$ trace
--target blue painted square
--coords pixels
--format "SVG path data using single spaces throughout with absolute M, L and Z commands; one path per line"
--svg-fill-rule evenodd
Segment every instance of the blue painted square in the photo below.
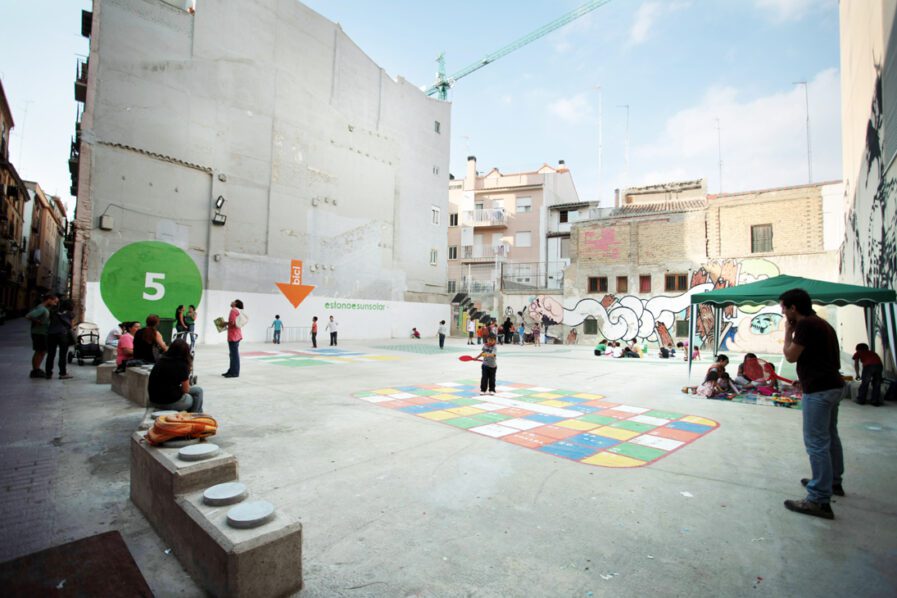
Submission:
M 438 403 L 430 403 L 432 404 L 419 405 L 415 405 L 399 408 L 398 411 L 414 414 L 425 413 L 446 408 L 444 407 L 434 407 Z
M 664 427 L 702 434 L 703 434 L 713 429 L 713 427 L 705 425 L 681 421 L 676 421 L 668 424 Z
M 431 410 L 438 410 L 456 408 L 458 407 L 458 404 L 451 402 L 443 401 L 445 402 L 435 402 L 420 406 L 429 407 L 428 411 Z
M 594 454 L 598 450 L 593 447 L 584 446 L 575 444 L 565 441 L 560 441 L 540 447 L 537 450 L 558 456 L 574 460 L 580 460 Z
M 567 418 L 542 414 L 533 414 L 531 415 L 525 416 L 525 419 L 536 421 L 547 424 L 550 424 L 567 419 Z
M 606 448 L 613 446 L 619 443 L 621 441 L 614 439 L 587 433 L 576 435 L 565 440 L 574 444 L 592 448 L 594 450 Z
M 574 405 L 576 406 L 565 407 L 565 409 L 569 409 L 585 414 L 593 413 L 593 412 L 605 409 L 601 407 L 596 407 L 585 405 Z
M 563 396 L 560 398 L 555 400 L 566 402 L 573 404 L 585 403 L 589 400 L 584 399 L 568 396 Z
M 401 391 L 404 392 L 412 393 L 418 390 L 420 388 L 417 386 L 404 386 L 402 387 L 396 387 L 396 389 Z
M 459 391 L 451 393 L 460 397 L 469 398 L 476 396 L 480 396 L 480 392 L 472 390 L 468 391 Z

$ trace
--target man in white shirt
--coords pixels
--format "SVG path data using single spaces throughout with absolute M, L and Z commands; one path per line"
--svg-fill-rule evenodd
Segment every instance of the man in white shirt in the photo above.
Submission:
M 469 319 L 467 324 L 468 340 L 468 345 L 472 345 L 476 343 L 474 343 L 474 335 L 476 332 L 476 325 L 473 319 Z
M 325 328 L 330 334 L 330 346 L 337 346 L 337 331 L 338 323 L 335 321 L 333 316 L 331 315 L 327 324 L 326 324 Z

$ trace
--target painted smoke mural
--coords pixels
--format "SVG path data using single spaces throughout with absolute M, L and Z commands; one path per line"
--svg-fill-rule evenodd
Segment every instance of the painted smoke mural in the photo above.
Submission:
M 780 274 L 779 267 L 767 259 L 746 259 L 742 260 L 716 260 L 708 262 L 693 273 L 688 290 L 678 295 L 663 295 L 645 299 L 632 295 L 607 294 L 602 299 L 588 298 L 571 301 L 566 306 L 553 296 L 545 295 L 534 297 L 529 306 L 529 316 L 548 325 L 560 324 L 573 327 L 581 326 L 588 318 L 595 318 L 599 335 L 609 340 L 627 341 L 636 338 L 663 345 L 674 343 L 675 321 L 687 321 L 690 315 L 690 297 L 694 294 L 762 280 Z M 723 313 L 721 348 L 733 352 L 755 352 L 772 353 L 781 351 L 784 329 L 778 306 L 760 306 L 756 307 L 726 308 Z M 715 333 L 713 311 L 710 306 L 701 306 L 696 326 L 696 334 L 702 343 L 711 344 Z

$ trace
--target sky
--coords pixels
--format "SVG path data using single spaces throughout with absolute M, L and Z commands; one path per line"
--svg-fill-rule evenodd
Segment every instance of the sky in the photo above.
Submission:
M 808 183 L 807 106 L 809 102 L 812 181 L 841 180 L 840 93 L 837 0 L 612 0 L 587 15 L 459 80 L 451 92 L 451 173 L 463 176 L 467 155 L 477 155 L 479 171 L 526 172 L 563 159 L 571 171 L 581 199 L 611 204 L 615 188 L 705 178 L 711 194 Z M 306 0 L 305 4 L 339 25 L 364 52 L 389 73 L 426 88 L 435 80 L 437 54 L 444 51 L 449 75 L 582 5 L 585 0 L 429 0 Z M 88 52 L 88 40 L 80 36 L 80 9 L 91 7 L 88 0 L 0 0 L 0 22 L 8 23 L 4 47 L 17 49 L 0 53 L 0 74 L 16 123 L 11 142 L 11 158 L 24 178 L 38 181 L 47 191 L 69 198 L 68 155 L 77 109 L 73 96 L 76 58 Z

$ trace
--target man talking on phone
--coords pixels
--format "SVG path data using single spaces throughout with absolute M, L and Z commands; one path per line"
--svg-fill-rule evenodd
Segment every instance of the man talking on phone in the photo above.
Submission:
M 802 407 L 804 444 L 810 460 L 812 478 L 800 480 L 807 490 L 807 498 L 800 500 L 785 500 L 785 507 L 792 511 L 828 519 L 835 519 L 830 504 L 832 493 L 843 496 L 842 477 L 844 469 L 843 451 L 837 429 L 838 409 L 844 383 L 840 371 L 840 349 L 835 331 L 828 323 L 816 315 L 809 295 L 804 289 L 792 289 L 779 296 L 780 307 L 786 322 L 783 352 L 787 362 L 797 363 L 797 373 L 803 392 Z

